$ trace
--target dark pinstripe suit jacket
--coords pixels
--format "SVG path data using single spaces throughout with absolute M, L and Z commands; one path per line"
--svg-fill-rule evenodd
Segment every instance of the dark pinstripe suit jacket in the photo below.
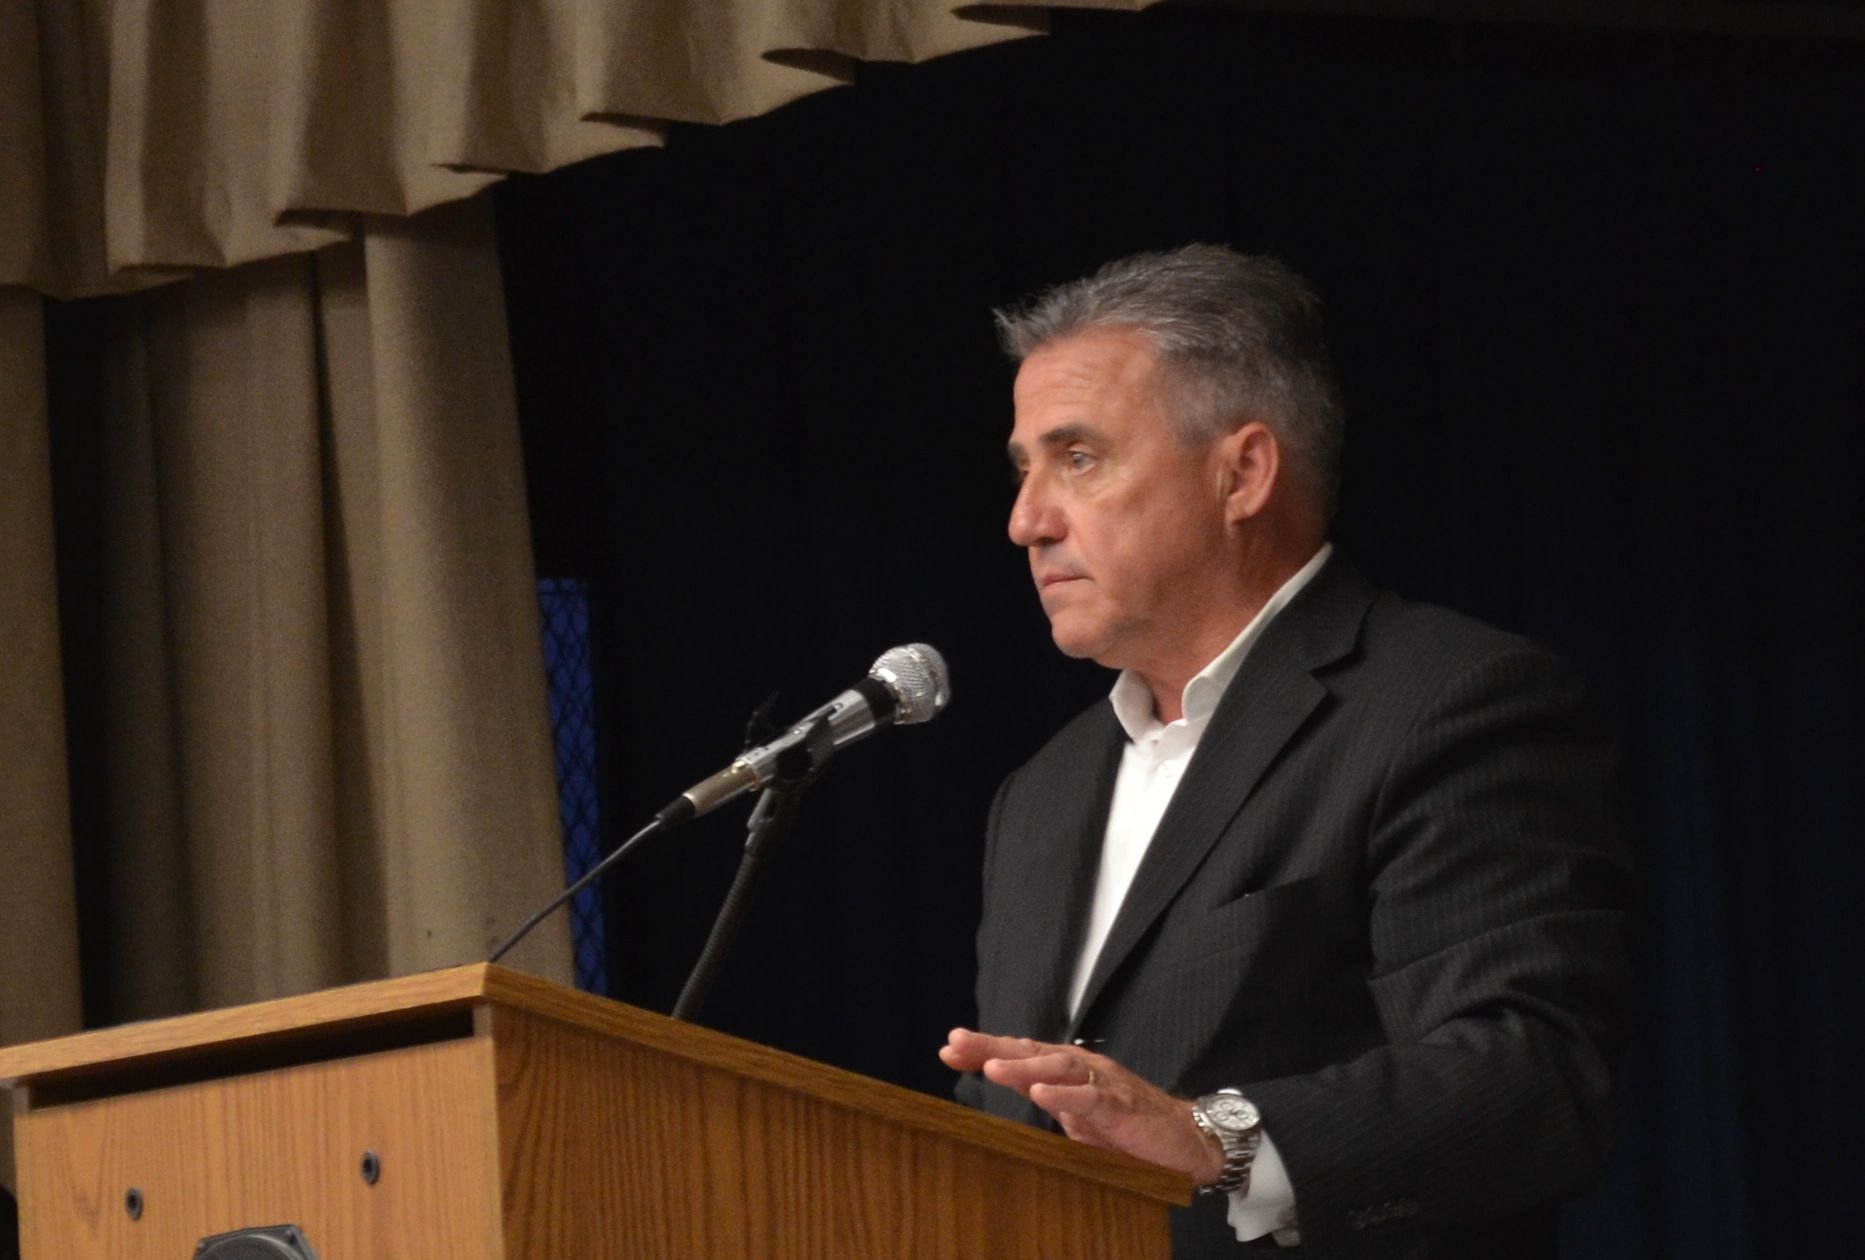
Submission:
M 1071 1024 L 1064 1010 L 1124 735 L 1105 701 L 1079 716 L 1002 786 L 990 816 L 979 949 L 980 1028 L 1047 1039 L 1086 1038 L 1145 1077 L 1185 1096 L 1236 1085 L 1258 1104 L 1297 1189 L 1305 1256 L 1530 1256 L 1552 1253 L 1555 1201 L 1586 1186 L 1610 1142 L 1610 1077 L 1627 1005 L 1627 845 L 1614 797 L 1608 745 L 1571 670 L 1530 643 L 1446 611 L 1376 590 L 1337 554 L 1267 629 L 1222 699 L 1132 884 Z M 1218 1200 L 1208 1198 L 1174 1217 L 1175 1257 L 1222 1256 L 1240 1250 Z M 1040 1115 L 1016 1094 L 967 1077 L 959 1094 L 997 1113 L 1040 1124 Z

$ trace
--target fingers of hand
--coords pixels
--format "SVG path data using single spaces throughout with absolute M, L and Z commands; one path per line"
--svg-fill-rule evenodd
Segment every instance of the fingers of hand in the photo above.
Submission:
M 1118 1062 L 1078 1047 L 1053 1045 L 1022 1039 L 993 1037 L 956 1029 L 941 1057 L 956 1068 L 972 1062 L 989 1080 L 1015 1089 L 1057 1119 L 1058 1126 L 1072 1139 L 1093 1146 L 1122 1151 L 1142 1159 L 1209 1178 L 1210 1143 L 1191 1121 L 1189 1104 L 1126 1070 Z
M 1089 1145 L 1114 1150 L 1113 1144 L 1099 1128 L 1085 1117 L 1074 1113 L 1060 1112 L 1055 1117 L 1064 1134 L 1073 1140 Z
M 965 1071 L 979 1071 L 992 1059 L 1016 1060 L 1052 1051 L 1057 1048 L 1028 1039 L 997 1036 L 957 1027 L 949 1033 L 947 1045 L 940 1050 L 940 1057 L 948 1066 Z
M 1066 1115 L 1084 1122 L 1107 1103 L 1106 1093 L 1098 1085 L 1038 1083 L 1028 1090 L 1030 1100 L 1060 1119 Z
M 1085 1085 L 1087 1071 L 1078 1059 L 1065 1051 L 1053 1049 L 1047 1053 L 1015 1058 L 995 1057 L 986 1061 L 982 1070 L 988 1080 L 1026 1093 L 1033 1085 Z
M 980 1069 L 985 1060 L 966 1047 L 950 1042 L 939 1049 L 938 1056 L 947 1066 L 959 1071 L 975 1071 Z

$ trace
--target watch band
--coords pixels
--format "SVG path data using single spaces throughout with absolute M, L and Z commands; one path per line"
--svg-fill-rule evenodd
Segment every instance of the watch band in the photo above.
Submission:
M 1260 1119 L 1253 1105 L 1237 1090 L 1227 1089 L 1196 1099 L 1191 1108 L 1192 1118 L 1202 1132 L 1217 1140 L 1224 1153 L 1224 1160 L 1219 1179 L 1199 1189 L 1200 1193 L 1227 1194 L 1247 1191 L 1254 1158 L 1261 1139 Z

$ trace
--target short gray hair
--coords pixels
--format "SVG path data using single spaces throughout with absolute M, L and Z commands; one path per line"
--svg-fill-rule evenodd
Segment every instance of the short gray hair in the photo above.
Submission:
M 1209 441 L 1257 419 L 1274 431 L 1300 479 L 1308 485 L 1324 517 L 1332 515 L 1337 497 L 1345 417 L 1323 334 L 1320 298 L 1305 279 L 1274 257 L 1243 254 L 1222 246 L 1195 244 L 1167 252 L 1147 252 L 1110 262 L 1088 277 L 1048 289 L 1023 306 L 995 312 L 1003 349 L 1019 362 L 1041 347 L 1089 331 L 1127 329 L 1146 336 L 1169 376 L 1171 413 L 1180 438 L 1192 444 Z

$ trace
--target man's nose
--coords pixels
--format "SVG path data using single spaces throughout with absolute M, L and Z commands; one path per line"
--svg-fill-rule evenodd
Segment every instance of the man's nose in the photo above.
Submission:
M 1008 533 L 1013 544 L 1025 548 L 1057 542 L 1066 531 L 1060 513 L 1041 486 L 1037 477 L 1033 475 L 1022 481 L 1009 516 Z

